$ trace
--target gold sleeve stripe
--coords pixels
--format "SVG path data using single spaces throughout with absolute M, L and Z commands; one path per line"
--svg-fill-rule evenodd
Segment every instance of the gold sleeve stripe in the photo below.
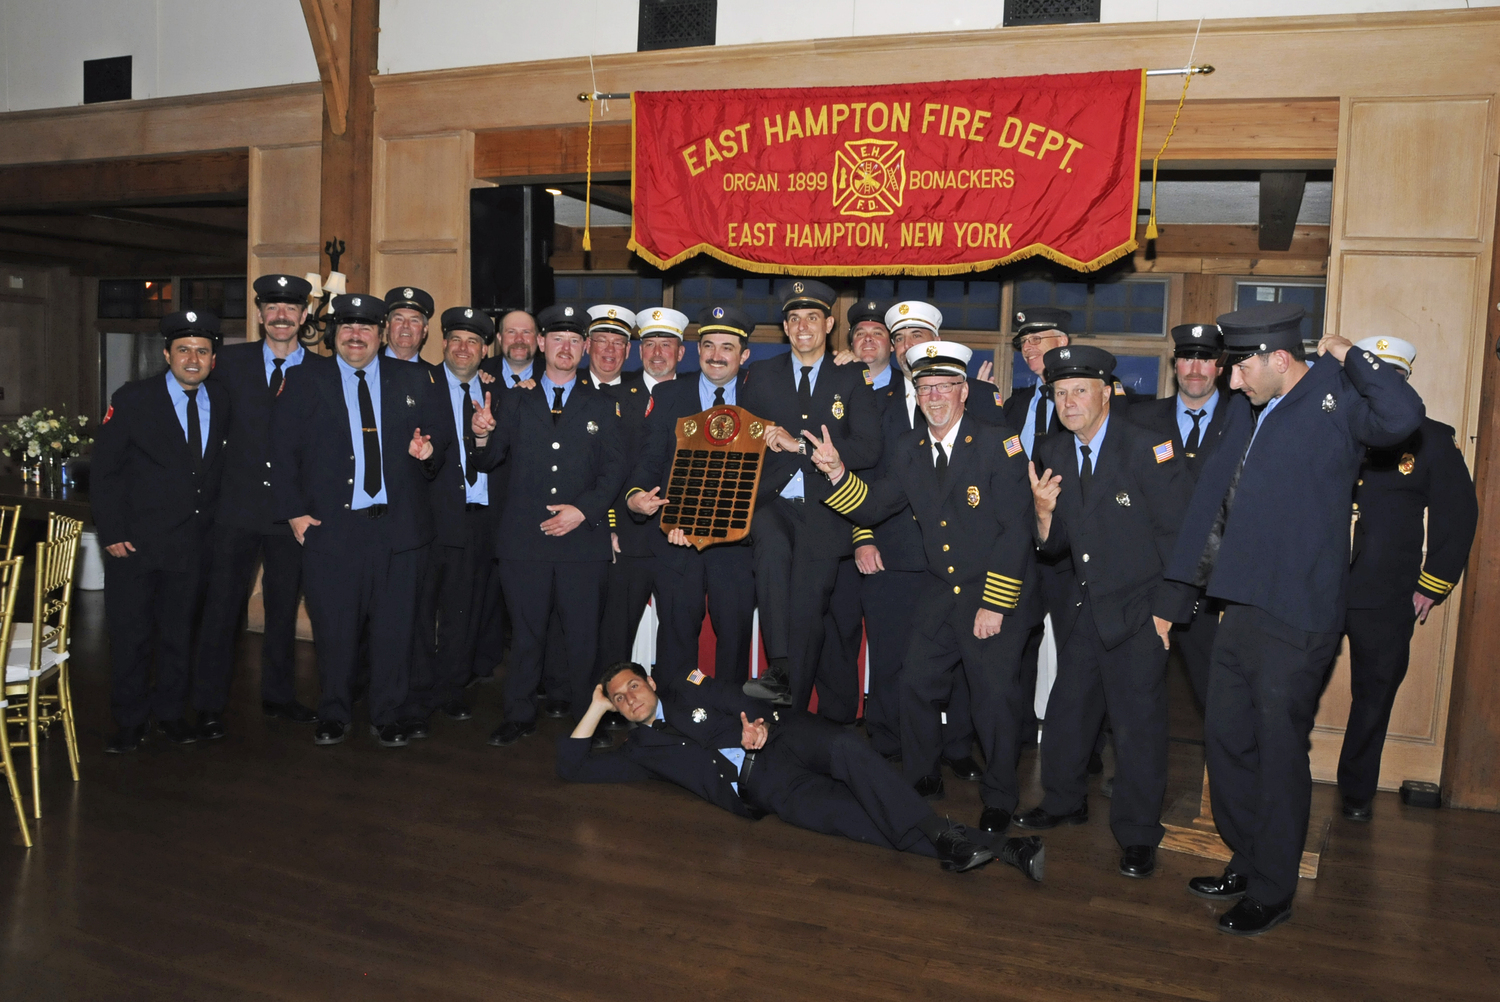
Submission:
M 612 508 L 608 510 L 608 520 L 610 528 L 616 528 L 616 510 Z
M 989 605 L 1005 610 L 1012 610 L 1016 608 L 1018 599 L 1004 598 L 993 596 L 986 592 L 983 598 L 983 603 Z
M 827 499 L 826 504 L 841 514 L 847 514 L 858 508 L 866 499 L 868 495 L 868 486 L 856 475 L 849 473 L 844 484 L 837 489 L 832 496 Z
M 1455 587 L 1455 583 L 1447 582 L 1428 573 L 1422 572 L 1419 578 L 1419 586 L 1441 595 L 1447 595 Z
M 995 572 L 987 572 L 987 585 L 996 585 L 1012 587 L 1018 591 L 1022 586 L 1023 582 L 1019 579 L 1012 578 Z
M 639 492 L 644 493 L 646 489 L 638 487 L 632 487 L 627 491 L 626 496 L 627 499 L 635 493 Z
M 853 531 L 853 542 L 857 545 L 868 542 L 873 541 L 874 535 L 870 529 L 856 526 Z

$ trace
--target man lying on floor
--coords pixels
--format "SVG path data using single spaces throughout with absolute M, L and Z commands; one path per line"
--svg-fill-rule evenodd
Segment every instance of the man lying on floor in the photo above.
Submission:
M 975 842 L 966 828 L 937 817 L 926 803 L 858 733 L 809 714 L 777 709 L 696 671 L 661 695 L 643 667 L 629 661 L 610 666 L 577 728 L 558 742 L 557 775 L 575 782 L 630 782 L 654 777 L 670 781 L 731 812 L 753 820 L 773 812 L 788 824 L 938 858 L 944 870 L 968 871 L 998 857 L 1038 882 L 1043 878 L 1045 848 L 1038 837 L 1006 839 L 996 850 Z M 591 755 L 591 738 L 604 713 L 616 710 L 635 726 L 624 743 L 610 751 Z

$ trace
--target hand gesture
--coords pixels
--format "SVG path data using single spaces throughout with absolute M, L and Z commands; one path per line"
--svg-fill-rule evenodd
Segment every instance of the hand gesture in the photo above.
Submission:
M 798 440 L 785 429 L 772 424 L 768 424 L 765 433 L 765 440 L 768 447 L 777 452 L 799 452 Z
M 976 613 L 973 633 L 977 639 L 986 639 L 999 633 L 1002 627 L 1004 615 L 985 608 L 980 608 Z
M 668 534 L 669 543 L 679 546 L 687 547 L 693 545 L 686 535 L 685 531 L 680 528 L 672 528 Z
M 1331 354 L 1341 363 L 1343 363 L 1349 350 L 1353 348 L 1353 344 L 1348 339 L 1336 334 L 1329 334 L 1320 339 L 1317 351 L 1318 355 Z
M 422 435 L 419 427 L 414 429 L 413 436 L 408 448 L 409 453 L 412 457 L 422 461 L 429 459 L 433 453 L 430 437 Z
M 830 434 L 826 425 L 821 425 L 822 438 L 805 429 L 802 435 L 815 447 L 810 457 L 815 466 L 831 480 L 836 480 L 843 471 L 843 466 L 838 452 L 832 443 Z
M 575 529 L 585 521 L 585 517 L 581 510 L 570 504 L 546 506 L 547 510 L 555 513 L 553 517 L 543 522 L 540 526 L 543 532 L 550 536 L 563 536 Z
M 1028 463 L 1027 468 L 1036 511 L 1040 515 L 1048 515 L 1055 510 L 1060 492 L 1061 475 L 1054 475 L 1050 467 L 1039 478 L 1032 463 Z
M 485 392 L 483 407 L 474 410 L 471 420 L 471 430 L 477 439 L 486 439 L 496 427 L 496 422 L 491 409 L 492 398 L 490 392 Z
M 995 384 L 993 373 L 993 363 L 990 361 L 985 361 L 980 366 L 976 375 L 976 379 L 980 381 Z
M 627 506 L 630 510 L 643 515 L 652 516 L 663 506 L 669 503 L 668 499 L 659 496 L 661 487 L 657 486 L 648 492 L 640 491 L 631 494 L 627 501 Z
M 875 544 L 863 544 L 855 548 L 855 557 L 857 570 L 864 575 L 874 574 L 885 570 L 882 557 L 878 548 Z
M 758 718 L 753 722 L 748 719 L 746 714 L 742 711 L 740 715 L 742 722 L 742 746 L 745 750 L 752 751 L 758 750 L 763 747 L 768 737 L 768 729 L 763 718 Z

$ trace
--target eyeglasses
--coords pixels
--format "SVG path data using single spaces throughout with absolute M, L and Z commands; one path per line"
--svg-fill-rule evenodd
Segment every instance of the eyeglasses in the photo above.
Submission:
M 915 387 L 918 398 L 948 393 L 965 384 L 965 380 L 954 380 L 937 383 L 928 382 Z
M 1030 334 L 1019 339 L 1016 343 L 1019 348 L 1024 348 L 1028 346 L 1036 346 L 1046 341 L 1062 337 L 1064 334 L 1053 332 L 1055 333 L 1035 334 Z

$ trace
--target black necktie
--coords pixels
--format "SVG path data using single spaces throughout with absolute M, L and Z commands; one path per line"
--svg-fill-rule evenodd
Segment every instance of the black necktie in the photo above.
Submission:
M 1201 443 L 1201 432 L 1200 423 L 1205 413 L 1204 409 L 1197 410 L 1186 410 L 1187 415 L 1191 418 L 1193 425 L 1192 430 L 1183 450 L 1190 456 L 1195 454 Z
M 561 387 L 553 387 L 553 399 L 551 411 L 555 425 L 558 421 L 563 411 L 563 399 L 564 389 Z
M 283 367 L 285 360 L 277 358 L 272 360 L 274 369 L 269 381 L 269 393 L 273 398 L 278 395 L 283 381 L 284 375 Z
M 1204 549 L 1199 559 L 1194 582 L 1199 588 L 1206 588 L 1218 555 L 1227 521 L 1234 501 L 1237 488 L 1254 435 L 1252 426 L 1252 434 L 1246 444 L 1240 460 L 1232 476 L 1214 522 L 1207 537 Z
M 798 403 L 804 420 L 809 418 L 812 408 L 812 393 L 810 375 L 813 367 L 805 365 L 800 367 L 800 374 L 797 389 Z
M 461 426 L 465 447 L 465 457 L 464 461 L 466 482 L 472 487 L 477 481 L 477 470 L 474 463 L 475 437 L 472 430 L 472 421 L 474 414 L 474 405 L 470 392 L 470 383 L 466 382 L 459 385 L 463 395 Z
M 366 378 L 366 372 L 362 369 L 355 372 L 359 384 L 357 393 L 362 431 L 364 460 L 363 491 L 372 498 L 380 492 L 382 480 L 379 434 L 371 395 Z
M 941 443 L 934 443 L 937 450 L 937 455 L 935 459 L 935 467 L 938 484 L 941 488 L 944 484 L 948 468 L 948 456 Z
M 1034 423 L 1034 439 L 1047 434 L 1047 411 L 1046 404 L 1047 398 L 1043 387 L 1037 386 L 1037 405 Z
M 1082 461 L 1079 474 L 1080 492 L 1082 500 L 1086 502 L 1090 491 L 1093 475 L 1093 465 L 1091 457 L 1091 448 L 1084 444 L 1080 449 L 1082 456 Z
M 724 389 L 723 387 L 716 387 L 714 394 L 714 406 L 721 406 L 725 404 Z
M 201 466 L 203 449 L 199 409 L 196 405 L 196 399 L 199 389 L 195 388 L 186 392 L 187 402 L 187 442 L 193 462 L 195 468 Z
M 519 373 L 511 373 L 512 383 L 513 386 L 517 386 L 522 379 L 522 377 Z

